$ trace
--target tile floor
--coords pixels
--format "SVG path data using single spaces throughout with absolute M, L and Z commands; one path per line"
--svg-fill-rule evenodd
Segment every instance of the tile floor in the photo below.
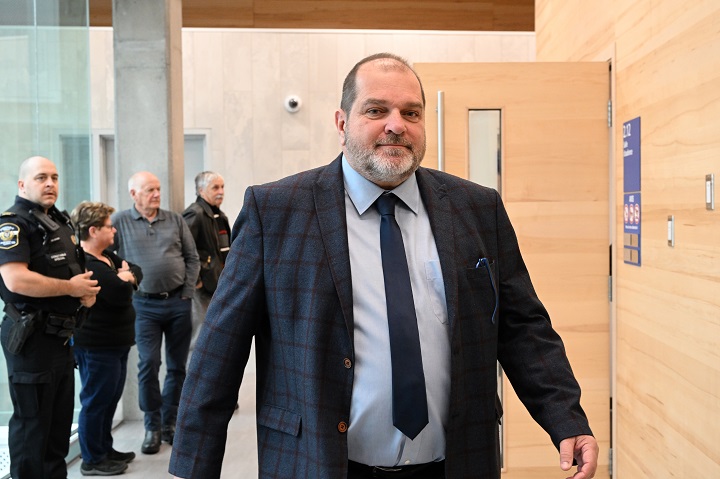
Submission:
M 239 396 L 239 408 L 234 414 L 229 424 L 227 444 L 221 479 L 244 479 L 257 478 L 257 453 L 255 419 L 255 404 L 254 395 L 255 387 L 254 374 L 246 374 Z M 115 450 L 124 451 L 134 451 L 137 455 L 124 474 L 117 476 L 126 479 L 166 479 L 171 477 L 167 470 L 172 447 L 163 442 L 159 454 L 147 455 L 140 453 L 140 448 L 144 435 L 143 421 L 124 421 L 113 433 Z M 79 458 L 68 465 L 68 479 L 79 479 L 84 477 L 80 472 L 81 461 Z

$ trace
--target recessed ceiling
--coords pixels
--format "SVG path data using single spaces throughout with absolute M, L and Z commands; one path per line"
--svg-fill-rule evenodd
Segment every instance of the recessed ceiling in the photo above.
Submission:
M 188 27 L 348 29 L 439 30 L 466 31 L 534 31 L 534 0 L 405 0 L 383 1 L 353 0 L 182 0 L 183 26 Z M 89 0 L 90 12 L 90 22 L 92 26 L 112 26 L 112 0 Z

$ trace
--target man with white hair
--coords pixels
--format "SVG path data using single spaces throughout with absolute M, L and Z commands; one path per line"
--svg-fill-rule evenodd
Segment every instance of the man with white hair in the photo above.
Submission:
M 160 181 L 153 173 L 139 171 L 130 178 L 128 185 L 134 204 L 131 208 L 114 214 L 111 221 L 117 230 L 114 244 L 118 255 L 142 268 L 144 278 L 139 290 L 134 293 L 133 304 L 136 311 L 135 331 L 139 360 L 138 380 L 140 409 L 145 413 L 145 437 L 140 451 L 146 454 L 158 453 L 162 441 L 173 444 L 178 403 L 186 373 L 186 366 L 191 336 L 191 302 L 200 266 L 193 238 L 181 215 L 160 208 Z M 167 372 L 162 392 L 159 383 L 159 373 L 163 335 L 165 339 L 165 361 Z
M 193 298 L 192 324 L 193 328 L 190 350 L 194 350 L 194 344 L 200 327 L 204 320 L 208 306 L 217 286 L 218 280 L 230 248 L 230 226 L 227 216 L 219 209 L 224 199 L 224 180 L 222 176 L 212 171 L 204 171 L 195 176 L 195 183 L 197 199 L 183 212 L 183 216 L 189 227 L 196 244 L 201 266 L 197 285 Z

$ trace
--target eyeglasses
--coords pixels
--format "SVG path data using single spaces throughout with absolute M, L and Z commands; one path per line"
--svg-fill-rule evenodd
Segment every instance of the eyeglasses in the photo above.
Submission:
M 101 229 L 101 228 L 105 228 L 114 229 L 114 225 L 110 224 L 111 225 L 103 224 L 105 225 L 96 226 L 96 228 Z

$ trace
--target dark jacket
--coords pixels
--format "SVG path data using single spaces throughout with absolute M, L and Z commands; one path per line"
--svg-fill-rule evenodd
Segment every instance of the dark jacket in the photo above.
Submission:
M 219 478 L 226 441 L 227 428 L 254 339 L 257 371 L 257 432 L 260 479 L 293 479 L 301 477 L 331 479 L 347 477 L 348 455 L 347 432 L 353 386 L 354 331 L 352 286 L 340 156 L 332 164 L 266 185 L 249 188 L 233 232 L 234 240 L 223 277 L 212 302 L 185 381 L 169 471 L 182 478 Z M 551 326 L 548 314 L 536 295 L 520 253 L 517 238 L 497 192 L 435 170 L 420 168 L 416 173 L 421 196 L 427 210 L 441 262 L 451 334 L 450 413 L 446 439 L 446 473 L 448 479 L 500 479 L 497 388 L 496 363 L 498 359 L 521 400 L 557 446 L 563 438 L 592 433 L 580 403 L 580 389 L 572 373 L 561 339 Z M 486 270 L 475 267 L 479 258 L 489 258 L 494 283 Z M 496 299 L 493 283 L 497 289 L 498 312 L 493 322 Z
M 122 265 L 122 258 L 107 250 L 103 253 L 112 261 L 113 267 L 108 266 L 105 262 L 86 252 L 86 269 L 93 272 L 92 279 L 97 280 L 101 289 L 87 319 L 80 328 L 75 331 L 74 338 L 75 344 L 80 347 L 89 349 L 98 348 L 106 348 L 129 347 L 135 344 L 135 331 L 134 327 L 135 313 L 132 302 L 134 288 L 133 284 L 122 280 L 117 276 L 117 271 Z M 138 285 L 142 279 L 142 269 L 137 265 L 129 263 L 130 270 L 135 275 Z
M 213 208 L 204 200 L 198 196 L 196 202 L 192 203 L 182 214 L 188 225 L 195 242 L 201 265 L 199 279 L 203 285 L 203 289 L 210 294 L 213 294 L 217 286 L 218 279 L 223 268 L 225 256 L 220 249 L 218 230 L 218 222 L 223 226 L 229 237 L 230 229 L 228 219 L 224 213 L 216 208 L 219 215 L 218 221 L 214 217 Z

